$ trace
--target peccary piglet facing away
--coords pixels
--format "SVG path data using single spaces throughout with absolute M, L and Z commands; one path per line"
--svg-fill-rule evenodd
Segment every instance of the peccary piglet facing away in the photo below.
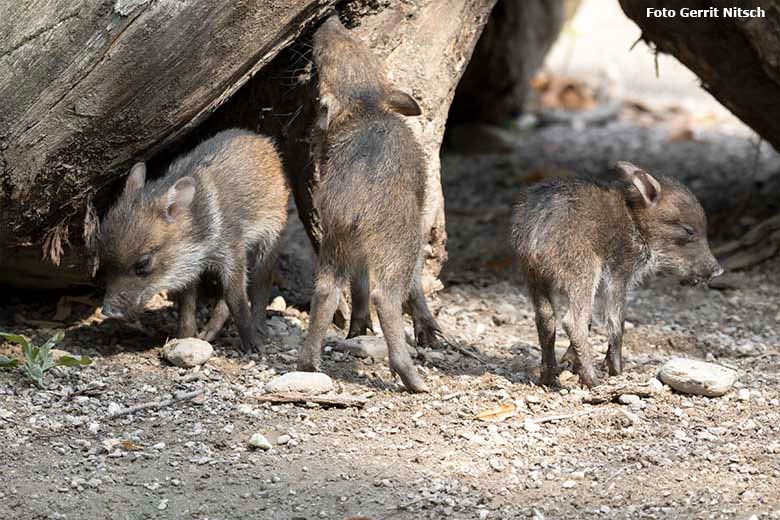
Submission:
M 313 130 L 313 159 L 321 180 L 314 193 L 314 205 L 320 217 L 322 233 L 309 328 L 298 362 L 299 370 L 319 370 L 322 341 L 339 302 L 341 291 L 351 284 L 353 307 L 349 334 L 364 333 L 370 326 L 368 299 L 374 303 L 388 347 L 390 365 L 410 391 L 426 391 L 425 383 L 414 366 L 405 346 L 401 307 L 406 303 L 412 315 L 418 342 L 433 339 L 438 329 L 425 301 L 419 281 L 422 245 L 421 215 L 425 196 L 425 166 L 422 151 L 412 132 L 399 115 L 420 115 L 420 110 L 413 98 L 389 85 L 382 62 L 334 16 L 324 22 L 314 35 L 313 60 L 317 68 L 320 106 L 316 126 Z
M 98 245 L 100 273 L 107 287 L 102 313 L 113 318 L 134 318 L 153 296 L 162 291 L 179 292 L 179 337 L 189 337 L 197 334 L 196 313 L 197 287 L 202 274 L 207 271 L 215 273 L 222 284 L 223 298 L 215 305 L 210 320 L 199 336 L 209 341 L 215 338 L 229 315 L 233 316 L 245 351 L 260 351 L 266 331 L 265 310 L 270 294 L 279 238 L 285 225 L 289 192 L 279 157 L 271 140 L 248 131 L 234 129 L 218 133 L 172 163 L 163 177 L 146 183 L 146 166 L 140 162 L 132 168 L 121 196 L 102 221 Z M 247 293 L 247 270 L 250 279 L 251 313 Z
M 541 380 L 546 385 L 556 384 L 559 371 L 554 348 L 558 296 L 568 300 L 568 308 L 563 318 L 563 325 L 571 345 L 561 361 L 571 362 L 583 385 L 597 385 L 588 338 L 589 325 L 597 292 L 604 294 L 605 323 L 608 333 L 608 350 L 604 363 L 610 375 L 620 375 L 623 365 L 621 352 L 627 291 L 647 274 L 657 271 L 678 275 L 686 281 L 696 283 L 720 275 L 723 271 L 709 249 L 705 213 L 696 197 L 676 179 L 651 174 L 627 162 L 619 162 L 616 167 L 619 178 L 609 181 L 575 178 L 550 180 L 530 187 L 521 196 L 514 210 L 512 225 L 512 236 L 521 268 L 525 271 L 530 295 L 534 306 L 542 357 Z

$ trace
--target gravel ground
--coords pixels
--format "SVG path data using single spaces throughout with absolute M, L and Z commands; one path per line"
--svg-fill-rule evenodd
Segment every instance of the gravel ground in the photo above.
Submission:
M 442 276 L 446 286 L 431 303 L 444 331 L 461 347 L 418 352 L 418 362 L 432 390 L 429 395 L 407 395 L 384 363 L 326 350 L 322 369 L 336 380 L 336 393 L 367 398 L 364 408 L 332 408 L 302 404 L 273 405 L 257 401 L 269 379 L 294 369 L 296 351 L 307 325 L 307 314 L 290 307 L 271 313 L 272 342 L 265 357 L 237 355 L 238 340 L 233 328 L 215 343 L 216 355 L 201 369 L 178 369 L 161 362 L 159 348 L 175 329 L 175 309 L 161 298 L 142 319 L 143 328 L 90 320 L 91 307 L 74 303 L 62 349 L 95 358 L 92 367 L 66 368 L 48 376 L 46 391 L 35 389 L 19 371 L 0 371 L 0 443 L 5 455 L 1 461 L 0 518 L 194 518 L 343 519 L 356 514 L 378 519 L 463 518 L 780 518 L 780 459 L 778 369 L 780 334 L 779 258 L 737 276 L 737 288 L 726 292 L 680 286 L 673 280 L 654 279 L 633 293 L 628 311 L 626 382 L 646 382 L 664 361 L 676 355 L 711 360 L 739 370 L 736 390 L 720 398 L 685 396 L 668 390 L 627 404 L 587 404 L 590 393 L 565 374 L 560 390 L 537 387 L 539 356 L 531 306 L 516 279 L 503 238 L 512 198 L 534 169 L 557 171 L 568 167 L 566 131 L 557 128 L 529 164 L 529 141 L 518 141 L 516 150 L 495 156 L 445 156 L 444 168 L 451 260 Z M 55 314 L 56 300 L 17 294 L 0 309 L 0 329 L 24 333 L 41 342 L 52 333 L 46 322 Z M 739 164 L 728 165 L 730 150 L 707 141 L 689 145 L 708 165 L 704 170 L 686 169 L 689 181 L 705 177 L 717 163 L 724 174 Z M 205 397 L 114 419 L 107 417 L 113 410 L 201 388 Z M 518 415 L 494 424 L 473 419 L 475 414 L 503 403 L 515 403 Z M 270 450 L 252 450 L 247 442 L 254 433 L 262 433 L 273 446 Z M 596 351 L 605 352 L 606 340 L 598 324 L 591 335 Z M 633 137 L 659 149 L 650 132 L 636 127 Z M 736 234 L 744 223 L 734 222 L 720 233 Z M 528 420 L 560 415 L 561 419 L 532 424 Z M 598 168 L 598 150 L 584 156 Z M 19 353 L 7 343 L 0 350 L 12 356 Z M 602 130 L 627 135 L 620 127 Z M 332 330 L 331 343 L 342 333 Z
M 95 359 L 89 368 L 64 368 L 48 375 L 46 390 L 34 388 L 19 370 L 0 370 L 0 518 L 344 519 L 363 514 L 373 519 L 660 518 L 780 518 L 780 371 L 780 258 L 737 275 L 729 291 L 684 287 L 670 279 L 653 279 L 632 293 L 625 340 L 626 372 L 608 385 L 646 383 L 666 360 L 678 356 L 709 360 L 736 369 L 740 375 L 733 391 L 720 399 L 681 395 L 666 387 L 652 396 L 589 405 L 591 394 L 565 373 L 559 389 L 537 387 L 539 358 L 533 312 L 514 270 L 505 238 L 511 205 L 519 189 L 533 179 L 576 171 L 599 176 L 613 160 L 623 159 L 684 179 L 700 197 L 709 214 L 714 243 L 741 235 L 759 220 L 780 210 L 780 158 L 717 108 L 716 117 L 684 139 L 671 138 L 676 130 L 623 117 L 593 128 L 553 126 L 530 132 L 499 130 L 501 153 L 444 154 L 443 167 L 450 258 L 441 276 L 446 287 L 432 299 L 432 310 L 456 346 L 416 354 L 432 393 L 410 396 L 382 362 L 325 349 L 322 369 L 334 378 L 338 395 L 366 398 L 364 407 L 335 408 L 305 404 L 273 405 L 259 401 L 268 380 L 292 370 L 309 315 L 293 307 L 271 312 L 271 342 L 264 357 L 238 355 L 238 339 L 232 327 L 214 343 L 216 353 L 202 368 L 178 369 L 160 360 L 160 347 L 175 331 L 175 309 L 161 297 L 143 317 L 141 327 L 94 319 L 93 308 L 76 302 L 65 324 L 50 323 L 56 313 L 57 295 L 6 294 L 0 309 L 0 327 L 43 341 L 60 328 L 67 333 L 60 348 Z M 713 100 L 691 92 L 696 82 L 662 58 L 661 71 L 667 86 L 642 82 L 653 61 L 642 48 L 638 58 L 624 56 L 637 31 L 624 20 L 612 40 L 600 41 L 609 30 L 578 34 L 573 58 L 563 39 L 549 60 L 553 67 L 590 75 L 599 64 L 614 61 L 617 72 L 639 67 L 624 80 L 626 96 L 669 103 L 684 98 L 686 110 L 711 111 Z M 108 416 L 121 408 L 203 388 L 202 397 L 113 419 Z M 618 24 L 619 13 L 592 11 L 599 2 L 588 0 L 576 23 Z M 475 420 L 475 414 L 501 405 L 513 404 L 517 415 L 495 423 Z M 605 352 L 607 339 L 598 323 L 590 334 L 595 350 Z M 250 448 L 249 439 L 259 432 L 272 444 L 269 450 Z M 19 356 L 18 348 L 0 343 L 0 354 Z M 578 62 L 581 48 L 602 49 Z M 331 330 L 330 346 L 344 333 Z

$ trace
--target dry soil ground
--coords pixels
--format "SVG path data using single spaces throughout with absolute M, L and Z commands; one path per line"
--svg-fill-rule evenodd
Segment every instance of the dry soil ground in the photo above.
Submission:
M 734 393 L 714 399 L 665 392 L 632 405 L 584 403 L 589 394 L 567 378 L 560 390 L 537 387 L 538 357 L 532 311 L 522 289 L 516 286 L 504 239 L 511 201 L 530 171 L 567 170 L 574 159 L 596 172 L 617 153 L 679 173 L 701 193 L 719 225 L 712 231 L 719 237 L 739 235 L 757 216 L 773 210 L 771 183 L 758 186 L 733 173 L 755 168 L 754 146 L 747 139 L 707 134 L 698 141 L 665 143 L 663 131 L 616 122 L 585 133 L 556 126 L 518 139 L 513 152 L 473 156 L 445 155 L 444 168 L 451 260 L 442 276 L 446 286 L 431 303 L 442 327 L 462 348 L 421 352 L 418 360 L 432 390 L 428 395 L 407 395 L 383 362 L 359 359 L 336 352 L 325 353 L 323 367 L 343 394 L 368 397 L 366 407 L 341 409 L 289 404 L 273 406 L 255 400 L 273 375 L 292 370 L 308 316 L 293 308 L 272 314 L 272 342 L 265 357 L 236 355 L 237 338 L 233 329 L 216 342 L 217 354 L 200 371 L 185 371 L 161 363 L 158 347 L 174 332 L 175 310 L 162 302 L 143 317 L 144 331 L 111 322 L 78 324 L 92 309 L 75 303 L 62 349 L 94 357 L 94 366 L 49 375 L 47 391 L 36 390 L 18 371 L 0 371 L 0 518 L 185 518 L 340 519 L 360 514 L 379 519 L 459 518 L 750 518 L 780 518 L 780 392 L 780 284 L 777 277 L 779 258 L 739 275 L 736 289 L 723 292 L 679 286 L 674 280 L 653 280 L 633 293 L 628 314 L 626 380 L 645 382 L 667 358 L 678 355 L 711 359 L 739 370 L 743 401 Z M 52 320 L 56 300 L 11 295 L 0 311 L 0 327 L 42 340 L 52 333 L 41 320 Z M 205 399 L 111 420 L 108 409 L 161 399 L 175 391 L 205 388 Z M 511 400 L 518 405 L 518 415 L 496 424 L 476 421 L 473 414 Z M 721 196 L 739 187 L 769 190 L 761 204 L 744 208 L 742 199 Z M 246 442 L 254 432 L 262 432 L 275 446 L 269 451 L 251 451 Z M 584 413 L 530 427 L 525 419 Z M 595 327 L 594 346 L 603 352 L 606 340 Z M 626 142 L 611 154 L 603 152 L 615 138 Z M 743 219 L 724 218 L 741 207 Z M 276 442 L 283 434 L 291 440 L 282 446 Z M 767 151 L 765 165 L 777 158 Z
M 646 382 L 666 359 L 678 355 L 711 360 L 738 369 L 740 392 L 713 399 L 664 392 L 633 404 L 586 404 L 589 394 L 569 377 L 558 390 L 537 387 L 538 355 L 532 311 L 522 288 L 517 287 L 505 239 L 511 201 L 528 179 L 576 170 L 599 175 L 610 161 L 626 159 L 684 179 L 701 197 L 710 215 L 715 243 L 738 236 L 760 219 L 780 210 L 780 161 L 773 151 L 757 148 L 744 132 L 728 135 L 712 122 L 679 140 L 661 125 L 642 126 L 629 118 L 586 130 L 557 126 L 530 133 L 503 131 L 501 153 L 464 156 L 446 152 L 443 167 L 451 257 L 442 275 L 445 287 L 431 302 L 441 326 L 462 348 L 420 352 L 417 360 L 432 390 L 428 395 L 407 395 L 383 363 L 327 351 L 323 366 L 342 394 L 368 397 L 365 407 L 341 409 L 289 404 L 273 406 L 257 401 L 266 381 L 295 367 L 295 354 L 307 325 L 307 313 L 291 308 L 272 314 L 272 343 L 264 357 L 238 355 L 234 329 L 215 342 L 216 354 L 202 369 L 186 371 L 162 363 L 158 348 L 175 329 L 175 310 L 162 301 L 143 318 L 144 331 L 111 322 L 89 322 L 91 308 L 74 303 L 62 349 L 94 357 L 93 366 L 48 375 L 46 391 L 37 389 L 18 371 L 0 371 L 0 518 L 343 519 L 356 514 L 378 519 L 653 518 L 780 518 L 780 348 L 780 259 L 776 258 L 737 276 L 735 289 L 724 291 L 682 287 L 673 280 L 653 280 L 633 292 L 628 312 L 626 381 Z M 0 306 L 0 330 L 11 330 L 41 341 L 50 335 L 58 297 L 5 293 Z M 205 399 L 109 420 L 109 409 L 162 399 L 176 391 L 204 388 Z M 508 401 L 517 404 L 517 415 L 497 424 L 477 421 L 474 414 Z M 275 445 L 270 451 L 250 450 L 246 441 L 259 431 Z M 596 349 L 603 352 L 606 340 L 597 325 L 591 335 Z M 533 427 L 525 419 L 565 416 Z M 628 92 L 653 97 L 635 80 Z M 604 20 L 585 9 L 583 19 Z M 19 355 L 7 343 L 1 353 Z

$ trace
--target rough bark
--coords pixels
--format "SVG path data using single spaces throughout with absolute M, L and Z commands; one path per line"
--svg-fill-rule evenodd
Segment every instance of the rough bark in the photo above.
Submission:
M 81 240 L 72 241 L 75 251 L 67 249 L 67 240 L 77 236 L 93 200 L 100 210 L 106 203 L 105 190 L 135 160 L 149 158 L 203 121 L 234 92 L 335 2 L 312 0 L 184 1 L 117 0 L 113 2 L 42 0 L 38 2 L 0 2 L 0 245 L 0 281 L 40 287 L 70 286 L 76 281 L 88 281 L 89 271 Z M 26 247 L 40 249 L 44 241 L 48 247 L 44 256 L 58 264 L 59 244 L 72 263 L 67 267 L 39 261 Z
M 474 51 L 474 55 L 458 87 L 450 113 L 450 120 L 454 123 L 478 121 L 498 124 L 521 112 L 526 102 L 530 87 L 530 80 L 542 64 L 547 53 L 556 39 L 566 18 L 567 6 L 573 11 L 577 6 L 570 0 L 499 0 L 492 12 L 486 27 Z
M 724 0 L 620 0 L 623 11 L 641 28 L 643 39 L 654 46 L 657 51 L 673 55 L 700 77 L 703 87 L 724 105 L 776 148 L 780 149 L 780 61 L 780 5 L 776 0 L 746 0 L 739 2 Z M 668 8 L 677 11 L 683 7 L 698 9 L 733 7 L 738 6 L 748 9 L 762 7 L 766 12 L 766 18 L 731 18 L 647 18 L 646 8 Z
M 422 144 L 427 160 L 428 195 L 422 226 L 428 241 L 424 286 L 429 290 L 436 286 L 436 278 L 446 257 L 446 238 L 443 197 L 440 179 L 439 153 L 449 109 L 455 90 L 495 0 L 418 0 L 372 9 L 357 1 L 340 6 L 342 19 L 385 60 L 390 77 L 396 86 L 412 94 L 423 109 L 423 117 L 406 119 Z M 284 154 L 286 168 L 292 173 L 292 184 L 301 222 L 316 249 L 319 238 L 318 221 L 311 202 L 315 185 L 309 147 L 309 133 L 315 112 L 316 87 L 310 64 L 310 42 L 309 33 L 280 55 L 231 99 L 204 127 L 205 131 L 234 126 L 248 126 L 256 131 L 276 137 Z M 293 222 L 282 255 L 284 275 L 306 282 L 306 286 L 281 280 L 285 294 L 294 304 L 307 305 L 314 267 L 314 252 L 300 245 L 302 230 L 296 230 L 297 222 Z
M 7 246 L 0 253 L 0 282 L 52 288 L 69 286 L 90 278 L 81 238 L 84 216 L 104 210 L 111 200 L 112 190 L 134 160 L 151 159 L 151 171 L 159 170 L 172 155 L 223 125 L 248 126 L 277 137 L 283 149 L 304 224 L 310 232 L 316 232 L 315 216 L 310 210 L 311 179 L 307 138 L 312 97 L 305 37 L 274 60 L 278 53 L 313 25 L 334 2 L 309 0 L 181 1 L 120 0 L 102 3 L 43 0 L 37 3 L 0 3 L 0 242 Z M 432 237 L 427 271 L 435 275 L 446 257 L 444 223 L 438 152 L 452 95 L 495 0 L 414 0 L 393 3 L 356 0 L 339 4 L 340 11 L 382 56 L 386 57 L 391 78 L 421 101 L 425 116 L 409 122 L 419 136 L 429 160 L 429 199 L 425 214 L 425 227 Z M 59 269 L 47 262 L 34 262 L 46 237 L 48 257 L 62 255 L 65 262 Z
M 780 3 L 776 0 L 745 0 L 737 3 L 727 0 L 620 0 L 623 11 L 642 29 L 642 38 L 660 52 L 671 54 L 698 75 L 704 88 L 768 142 L 780 150 L 780 32 Z M 780 248 L 779 216 L 775 216 L 762 223 L 739 240 L 724 245 L 716 252 L 725 269 L 742 269 L 758 263 L 776 254 Z M 767 16 L 750 18 L 648 18 L 647 8 L 678 10 L 683 7 L 694 9 L 718 8 L 721 13 L 724 8 L 738 6 L 747 9 L 763 8 Z

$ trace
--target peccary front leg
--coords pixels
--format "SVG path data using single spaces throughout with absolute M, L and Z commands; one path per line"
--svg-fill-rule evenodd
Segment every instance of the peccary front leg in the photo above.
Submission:
M 224 299 L 220 299 L 213 307 L 210 318 L 206 326 L 198 335 L 199 338 L 209 342 L 213 341 L 218 335 L 222 329 L 230 314 L 226 301 Z
M 246 287 L 246 255 L 243 250 L 234 255 L 234 269 L 224 272 L 222 281 L 224 290 L 225 301 L 235 322 L 242 343 L 242 347 L 245 352 L 251 352 L 262 353 L 262 341 L 260 337 L 260 332 L 254 321 L 250 310 Z
M 197 283 L 193 283 L 179 294 L 178 303 L 178 310 L 179 316 L 177 338 L 183 338 L 194 337 L 197 332 L 196 312 L 197 302 Z
M 266 308 L 269 302 L 273 283 L 273 272 L 276 265 L 277 256 L 275 251 L 263 251 L 262 247 L 258 247 L 258 252 L 250 276 L 250 297 L 253 317 L 256 325 L 264 336 L 268 336 L 268 331 L 266 323 Z
M 369 278 L 366 269 L 362 269 L 351 279 L 351 309 L 348 338 L 365 335 L 369 330 L 373 332 L 369 303 L 370 295 Z
M 622 346 L 622 341 L 624 330 L 624 324 L 625 320 L 624 313 L 626 302 L 627 286 L 620 280 L 612 280 L 605 288 L 605 318 L 608 337 L 608 348 L 604 362 L 610 376 L 620 375 L 623 369 Z
M 317 270 L 315 281 L 315 286 L 312 298 L 309 326 L 305 340 L 299 354 L 298 363 L 298 370 L 305 371 L 318 371 L 320 367 L 321 348 L 328 328 L 339 303 L 341 290 L 347 284 L 338 280 L 332 268 L 320 265 Z
M 387 343 L 390 368 L 400 376 L 405 387 L 411 392 L 427 392 L 428 388 L 414 365 L 406 346 L 403 327 L 402 302 L 395 292 L 383 287 L 372 292 L 372 299 L 377 311 L 384 336 Z
M 552 386 L 557 385 L 560 371 L 556 357 L 555 349 L 556 329 L 555 313 L 552 299 L 547 289 L 529 283 L 530 295 L 534 306 L 536 323 L 542 357 L 541 376 L 541 385 Z

